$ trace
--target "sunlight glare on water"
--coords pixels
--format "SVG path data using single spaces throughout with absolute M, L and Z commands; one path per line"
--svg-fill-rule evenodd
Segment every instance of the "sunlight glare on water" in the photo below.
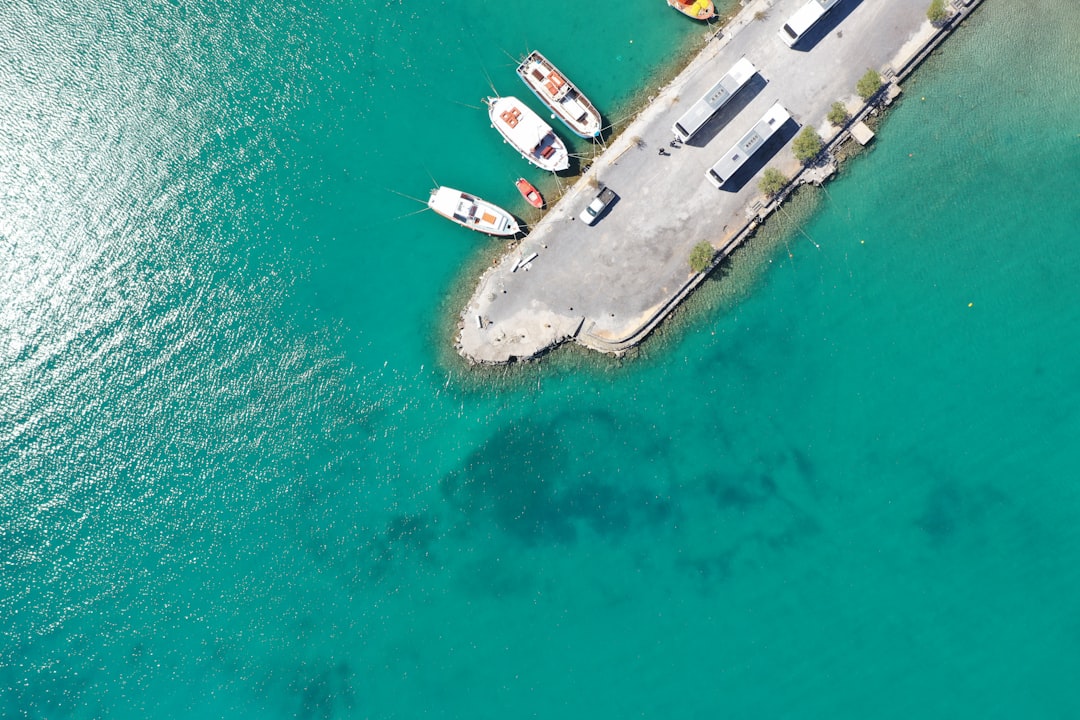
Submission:
M 1040 0 L 1023 7 L 990 0 L 911 81 L 874 142 L 825 192 L 801 195 L 642 348 L 624 360 L 560 351 L 538 364 L 484 371 L 466 367 L 452 354 L 452 323 L 476 272 L 502 247 L 416 209 L 433 180 L 515 207 L 515 177 L 546 183 L 503 146 L 476 102 L 493 88 L 519 94 L 512 58 L 539 47 L 582 87 L 610 121 L 624 119 L 674 56 L 706 33 L 656 0 L 585 12 L 572 0 L 551 0 L 539 24 L 533 7 L 459 3 L 110 2 L 14 2 L 0 10 L 0 194 L 0 618 L 0 716 L 16 718 L 273 717 L 1047 717 L 1077 715 L 1074 602 L 1080 580 L 1077 485 L 1078 210 L 1077 77 L 1060 71 L 1077 57 L 1077 17 L 1068 3 Z

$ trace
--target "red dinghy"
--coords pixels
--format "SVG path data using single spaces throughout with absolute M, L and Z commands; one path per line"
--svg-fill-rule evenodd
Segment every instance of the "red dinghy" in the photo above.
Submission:
M 544 200 L 539 192 L 530 182 L 523 178 L 519 178 L 516 182 L 516 186 L 526 200 L 534 207 L 538 209 L 542 209 L 544 205 Z

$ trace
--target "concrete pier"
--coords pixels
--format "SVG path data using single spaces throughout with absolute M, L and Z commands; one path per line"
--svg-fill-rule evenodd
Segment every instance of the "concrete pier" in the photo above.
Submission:
M 827 142 L 827 150 L 845 138 L 848 130 L 833 127 L 824 118 L 834 100 L 844 102 L 858 123 L 871 108 L 855 95 L 855 84 L 868 68 L 879 70 L 888 86 L 874 102 L 892 101 L 903 78 L 982 0 L 954 0 L 952 21 L 936 28 L 925 19 L 929 0 L 844 0 L 792 50 L 777 37 L 777 30 L 806 0 L 752 0 L 670 84 L 663 88 L 576 185 L 567 192 L 525 239 L 484 274 L 460 319 L 457 350 L 472 362 L 498 364 L 533 358 L 569 339 L 602 352 L 620 353 L 639 342 L 709 273 L 691 273 L 688 260 L 693 246 L 707 240 L 719 251 L 715 264 L 732 251 L 783 198 L 768 203 L 756 186 L 762 170 L 771 165 L 798 183 L 823 181 L 835 170 L 831 162 L 807 171 L 794 157 L 789 144 L 800 126 L 813 125 Z M 687 144 L 672 148 L 672 124 L 743 55 L 758 68 L 758 75 Z M 795 121 L 755 155 L 733 182 L 718 190 L 706 180 L 705 173 L 777 100 L 783 103 Z M 619 198 L 591 228 L 576 218 L 603 184 L 615 191 Z

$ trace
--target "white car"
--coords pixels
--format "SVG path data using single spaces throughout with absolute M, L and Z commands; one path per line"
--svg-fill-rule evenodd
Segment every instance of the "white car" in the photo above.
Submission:
M 590 204 L 580 213 L 580 219 L 588 225 L 594 224 L 599 217 L 604 211 L 617 197 L 613 191 L 604 186 Z

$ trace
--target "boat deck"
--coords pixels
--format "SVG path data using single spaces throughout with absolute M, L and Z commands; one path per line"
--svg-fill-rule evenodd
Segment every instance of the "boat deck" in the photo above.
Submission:
M 560 71 L 546 58 L 537 51 L 532 51 L 518 67 L 516 72 L 538 99 L 557 115 L 568 128 L 578 135 L 587 139 L 600 135 L 602 125 L 600 113 L 582 92 Z
M 552 128 L 518 98 L 510 96 L 489 99 L 489 115 L 493 124 L 509 143 L 531 162 L 542 169 L 554 172 L 569 168 L 569 155 L 564 142 L 557 136 Z

